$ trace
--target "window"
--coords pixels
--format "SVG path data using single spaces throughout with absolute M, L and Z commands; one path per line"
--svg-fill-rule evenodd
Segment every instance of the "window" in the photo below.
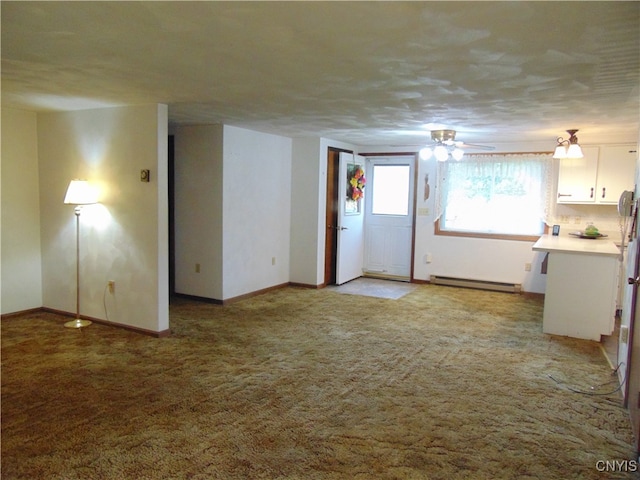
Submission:
M 551 155 L 540 154 L 497 155 L 468 155 L 460 162 L 450 161 L 439 164 L 440 203 L 437 233 L 448 235 L 487 236 L 512 236 L 527 239 L 541 235 L 545 228 L 545 220 L 549 207 L 549 201 L 551 177 Z
M 409 193 L 410 169 L 410 165 L 374 165 L 373 169 L 372 204 L 372 214 L 377 215 L 400 215 L 404 216 L 408 215 L 409 209 Z

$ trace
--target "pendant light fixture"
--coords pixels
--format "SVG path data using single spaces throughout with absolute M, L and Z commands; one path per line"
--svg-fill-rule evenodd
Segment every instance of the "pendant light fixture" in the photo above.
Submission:
M 576 129 L 567 130 L 567 132 L 570 135 L 568 139 L 564 139 L 561 137 L 557 137 L 557 144 L 554 153 L 553 158 L 563 159 L 568 158 L 583 158 L 583 153 L 578 141 L 576 134 L 578 130 Z

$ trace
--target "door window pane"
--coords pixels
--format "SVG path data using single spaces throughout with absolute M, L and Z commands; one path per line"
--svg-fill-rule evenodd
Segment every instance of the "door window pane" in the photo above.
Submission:
M 372 214 L 377 215 L 400 215 L 404 216 L 408 215 L 409 209 L 409 194 L 410 166 L 406 165 L 374 165 L 372 196 Z

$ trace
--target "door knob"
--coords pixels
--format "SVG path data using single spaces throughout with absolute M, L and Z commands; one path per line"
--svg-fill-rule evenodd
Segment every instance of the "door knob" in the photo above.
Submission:
M 629 277 L 628 280 L 628 284 L 633 285 L 640 285 L 640 276 L 638 277 L 634 278 L 636 279 Z

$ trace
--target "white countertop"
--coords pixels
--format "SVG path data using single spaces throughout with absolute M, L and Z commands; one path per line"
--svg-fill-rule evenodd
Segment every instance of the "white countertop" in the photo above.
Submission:
M 576 237 L 559 235 L 561 236 L 544 235 L 531 247 L 535 251 L 557 252 L 596 255 L 609 256 L 620 256 L 620 250 L 615 243 L 607 238 L 587 239 L 583 239 Z

